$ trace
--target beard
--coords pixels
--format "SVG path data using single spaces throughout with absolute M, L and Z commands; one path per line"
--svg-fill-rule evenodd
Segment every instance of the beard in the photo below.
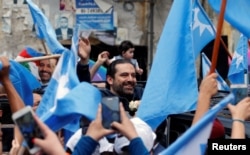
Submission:
M 122 84 L 118 84 L 114 83 L 113 88 L 113 89 L 119 96 L 124 97 L 128 97 L 133 96 L 135 86 L 135 82 L 134 82 L 128 81 L 130 82 L 123 82 Z

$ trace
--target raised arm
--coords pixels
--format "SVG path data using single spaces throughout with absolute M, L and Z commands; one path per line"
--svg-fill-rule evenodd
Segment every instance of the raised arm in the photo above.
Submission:
M 12 83 L 10 80 L 9 76 L 10 66 L 9 60 L 5 57 L 0 57 L 0 60 L 3 66 L 1 71 L 0 69 L 0 81 L 2 84 L 7 95 L 8 101 L 9 102 L 12 113 L 13 113 L 25 107 L 25 105 L 23 101 L 17 92 Z M 18 142 L 20 145 L 22 141 L 22 137 L 18 129 L 16 127 L 15 130 L 15 138 Z
M 91 82 L 91 77 L 90 75 L 88 61 L 89 63 L 89 58 L 91 50 L 91 46 L 89 40 L 84 38 L 80 38 L 79 40 L 78 55 L 80 58 L 80 60 L 77 65 L 77 75 L 79 79 L 80 82 L 84 81 L 89 82 Z
M 249 120 L 250 116 L 250 98 L 248 97 L 245 98 L 235 105 L 229 104 L 228 107 L 231 113 L 232 119 L 232 125 L 231 138 L 245 138 L 245 123 L 244 125 L 245 120 Z
M 212 74 L 206 76 L 202 81 L 200 85 L 200 88 L 198 98 L 197 106 L 195 114 L 193 120 L 192 125 L 196 123 L 208 110 L 210 106 L 210 101 L 212 96 L 216 94 L 218 90 L 217 86 L 217 82 L 216 77 L 217 79 L 217 75 L 216 73 L 212 73 Z
M 93 79 L 94 76 L 97 71 L 101 65 L 102 65 L 106 62 L 107 62 L 109 57 L 107 56 L 109 56 L 109 52 L 108 51 L 105 51 L 101 52 L 98 56 L 98 58 L 94 65 L 91 67 L 90 72 L 91 79 Z

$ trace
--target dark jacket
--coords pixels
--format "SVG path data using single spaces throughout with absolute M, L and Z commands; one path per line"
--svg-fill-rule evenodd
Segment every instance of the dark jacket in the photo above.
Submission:
M 62 32 L 60 28 L 59 28 L 55 30 L 56 35 L 58 40 L 63 40 L 62 36 Z M 71 39 L 73 35 L 73 29 L 69 28 L 67 30 L 67 39 Z
M 132 117 L 135 113 L 135 111 L 131 111 L 129 108 L 129 102 L 133 100 L 133 101 L 137 100 L 141 100 L 143 93 L 144 89 L 142 87 L 136 86 L 134 90 L 134 94 L 129 96 L 123 96 L 125 97 L 118 96 L 120 100 L 123 104 L 125 111 L 128 111 Z M 80 81 L 80 82 L 84 81 L 87 82 L 91 82 L 89 69 L 89 65 L 81 65 L 79 62 L 77 65 L 77 74 Z M 109 91 L 111 90 L 105 88 L 104 89 L 100 89 L 102 96 L 103 97 L 116 96 L 116 95 Z
M 89 82 L 91 82 L 89 69 L 89 65 L 83 65 L 79 63 L 77 65 L 77 72 L 76 70 L 78 78 L 80 82 L 84 82 L 83 81 L 91 83 Z
M 133 95 L 129 96 L 125 96 L 125 97 L 118 96 L 120 100 L 120 102 L 122 102 L 125 110 L 126 112 L 127 110 L 132 117 L 135 113 L 135 111 L 131 111 L 129 108 L 129 103 L 130 101 L 141 100 L 143 93 L 144 89 L 142 87 L 138 87 L 136 86 L 134 90 L 134 91 Z M 110 91 L 110 90 L 105 88 L 106 89 L 100 89 L 102 96 L 103 97 L 104 97 L 117 96 Z

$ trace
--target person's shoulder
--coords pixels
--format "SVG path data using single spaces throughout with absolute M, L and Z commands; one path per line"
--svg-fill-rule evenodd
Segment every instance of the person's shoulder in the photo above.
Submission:
M 105 88 L 99 88 L 100 93 L 101 91 L 102 97 L 115 96 L 109 89 Z

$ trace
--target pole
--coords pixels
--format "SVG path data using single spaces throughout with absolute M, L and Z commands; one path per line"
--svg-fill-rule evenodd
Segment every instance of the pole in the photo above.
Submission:
M 16 60 L 14 61 L 21 62 L 26 62 L 35 61 L 47 59 L 54 58 L 58 58 L 62 55 L 58 54 L 53 55 L 43 56 L 31 58 L 27 58 Z
M 218 51 L 220 43 L 221 35 L 222 27 L 224 19 L 224 14 L 226 6 L 227 0 L 222 0 L 222 2 L 219 16 L 217 28 L 217 32 L 213 48 L 212 61 L 211 67 L 210 69 L 210 73 L 211 73 L 215 72 L 216 64 L 217 66 Z

